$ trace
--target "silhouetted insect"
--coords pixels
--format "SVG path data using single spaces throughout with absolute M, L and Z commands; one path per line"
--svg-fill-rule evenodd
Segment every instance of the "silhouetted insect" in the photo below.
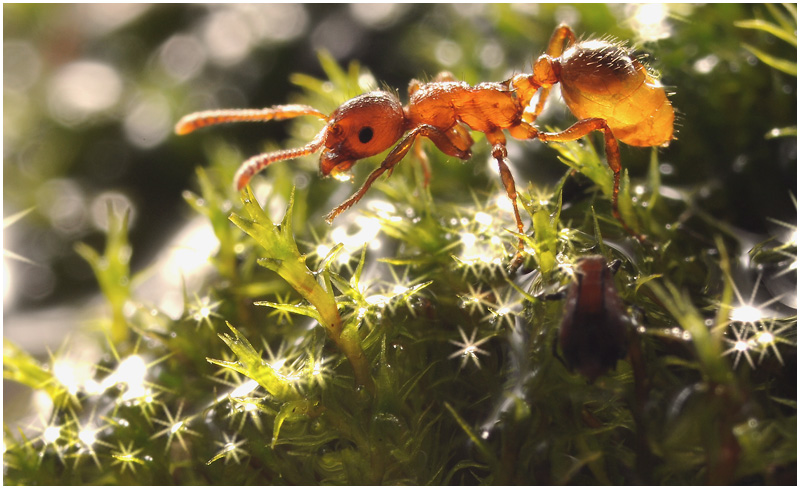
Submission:
M 445 154 L 464 160 L 471 158 L 472 139 L 468 130 L 483 132 L 492 148 L 492 157 L 497 161 L 503 185 L 513 205 L 516 224 L 520 235 L 524 234 L 524 227 L 517 207 L 515 182 L 506 162 L 507 155 L 505 131 L 515 138 L 563 142 L 576 140 L 596 130 L 604 133 L 607 162 L 614 174 L 612 213 L 627 231 L 641 239 L 622 218 L 617 207 L 621 167 L 618 140 L 634 146 L 666 146 L 673 138 L 673 109 L 663 88 L 653 76 L 619 44 L 598 40 L 578 42 L 571 28 L 562 24 L 553 33 L 546 52 L 535 61 L 532 74 L 519 74 L 504 82 L 487 82 L 474 86 L 455 80 L 450 73 L 442 73 L 426 84 L 412 79 L 409 88 L 409 103 L 404 107 L 394 94 L 380 91 L 363 94 L 344 103 L 328 116 L 311 107 L 302 105 L 283 105 L 262 109 L 239 109 L 206 111 L 185 116 L 176 126 L 177 134 L 186 134 L 204 126 L 228 122 L 281 120 L 307 115 L 324 119 L 326 125 L 311 142 L 302 147 L 253 156 L 242 164 L 235 177 L 236 188 L 243 189 L 254 175 L 274 162 L 291 159 L 321 151 L 320 171 L 323 176 L 336 175 L 349 170 L 357 161 L 394 147 L 355 193 L 326 216 L 328 223 L 361 199 L 376 179 L 403 159 L 419 136 L 428 138 Z M 559 82 L 564 101 L 579 121 L 561 132 L 541 132 L 533 124 L 543 109 L 550 89 Z M 523 241 L 520 236 L 515 263 L 522 259 Z M 539 99 L 534 109 L 529 107 L 538 91 Z M 429 170 L 422 157 L 427 180 Z
M 566 365 L 571 371 L 575 370 L 592 382 L 609 370 L 615 368 L 617 361 L 625 357 L 628 349 L 627 318 L 613 279 L 613 274 L 621 264 L 618 260 L 607 265 L 604 256 L 597 255 L 579 258 L 575 265 L 574 280 L 567 290 L 562 322 L 559 329 L 558 340 Z M 555 353 L 556 344 L 552 346 Z

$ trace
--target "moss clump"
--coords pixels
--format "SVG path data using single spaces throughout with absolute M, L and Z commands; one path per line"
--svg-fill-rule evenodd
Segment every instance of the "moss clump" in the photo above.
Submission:
M 344 213 L 328 228 L 321 217 L 339 201 L 325 196 L 345 183 L 303 180 L 303 166 L 274 165 L 239 194 L 228 185 L 241 157 L 224 145 L 208 144 L 209 166 L 197 170 L 194 188 L 183 196 L 217 242 L 200 286 L 183 284 L 183 311 L 174 317 L 138 299 L 140 277 L 131 273 L 127 215 L 111 212 L 104 251 L 82 244 L 76 249 L 90 264 L 109 308 L 93 323 L 104 333 L 103 356 L 84 371 L 69 362 L 70 344 L 42 363 L 4 339 L 4 377 L 37 390 L 53 402 L 47 416 L 33 429 L 4 425 L 4 477 L 8 484 L 677 484 L 784 483 L 796 464 L 796 316 L 779 295 L 761 300 L 762 284 L 796 273 L 796 239 L 777 236 L 745 249 L 730 227 L 712 218 L 698 205 L 698 190 L 666 186 L 663 153 L 653 149 L 643 177 L 624 174 L 619 204 L 624 217 L 649 237 L 642 243 L 628 235 L 612 215 L 609 199 L 611 173 L 591 138 L 545 147 L 565 164 L 554 184 L 525 187 L 517 177 L 525 230 L 526 259 L 517 273 L 506 272 L 518 240 L 515 221 L 498 178 L 486 189 L 465 184 L 457 172 L 472 172 L 489 149 L 478 139 L 473 162 L 449 171 L 447 158 L 422 142 L 432 167 L 451 176 L 424 188 L 424 172 L 410 154 L 389 179 L 378 180 L 360 206 Z M 574 281 L 574 263 L 591 253 L 622 262 L 614 278 L 622 302 L 629 342 L 627 357 L 591 383 L 558 360 L 557 336 L 565 305 L 557 296 Z M 327 81 L 297 75 L 292 80 L 304 90 L 295 102 L 329 109 L 364 89 L 371 76 L 354 63 L 345 71 L 327 54 L 320 55 Z M 297 119 L 290 128 L 295 139 L 318 132 L 318 121 Z M 368 171 L 382 155 L 358 165 Z

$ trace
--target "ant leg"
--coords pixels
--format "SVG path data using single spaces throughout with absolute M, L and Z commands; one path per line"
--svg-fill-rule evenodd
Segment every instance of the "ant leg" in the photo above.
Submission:
M 502 182 L 513 207 L 514 214 L 519 234 L 524 236 L 524 227 L 518 210 L 517 201 L 517 193 L 513 176 L 505 161 L 507 157 L 506 139 L 501 130 L 494 132 L 486 133 L 487 139 L 492 145 L 492 155 L 497 161 Z M 522 253 L 524 249 L 524 242 L 521 235 L 517 245 L 518 250 L 514 257 L 510 266 L 510 270 L 515 270 L 522 262 Z
M 414 148 L 415 155 L 418 159 L 421 165 L 423 171 L 424 177 L 424 187 L 428 187 L 430 183 L 431 173 L 429 159 L 423 149 L 421 145 L 415 145 Z
M 439 150 L 447 155 L 455 157 L 463 160 L 467 160 L 471 158 L 472 154 L 470 149 L 473 143 L 473 141 L 468 131 L 460 125 L 456 125 L 446 131 L 443 131 L 433 126 L 427 125 L 423 125 L 418 127 L 419 135 L 427 138 L 432 141 Z
M 535 121 L 541 113 L 548 98 L 550 91 L 550 87 L 541 87 L 539 90 L 539 98 L 537 104 L 531 117 L 531 122 Z
M 563 24 L 556 28 L 550 39 L 546 53 L 538 58 L 533 67 L 533 73 L 529 80 L 518 80 L 517 82 L 520 86 L 520 92 L 524 95 L 527 107 L 533 95 L 532 88 L 537 86 L 539 98 L 533 112 L 524 116 L 526 122 L 530 123 L 536 120 L 541 113 L 548 98 L 552 85 L 559 81 L 558 71 L 554 60 L 562 55 L 565 49 L 575 43 L 576 37 L 572 30 L 567 25 Z
M 460 124 L 456 124 L 448 133 L 450 142 L 455 146 L 465 153 L 469 153 L 471 147 L 474 143 L 469 131 L 466 127 Z M 460 157 L 457 155 L 451 155 L 453 156 Z
M 576 36 L 569 26 L 565 24 L 560 24 L 554 31 L 548 44 L 547 54 L 553 58 L 559 57 L 563 54 L 565 47 L 569 47 L 576 42 Z
M 430 125 L 422 125 L 415 128 L 399 143 L 393 148 L 378 168 L 373 171 L 356 193 L 330 212 L 325 219 L 329 224 L 340 214 L 359 201 L 378 177 L 386 171 L 391 171 L 395 165 L 401 161 L 408 152 L 418 136 L 426 137 L 432 140 L 438 148 L 447 154 L 467 160 L 472 156 L 469 150 L 465 153 L 453 144 L 445 133 Z
M 470 149 L 474 142 L 468 130 L 463 126 L 456 124 L 446 133 L 432 127 L 428 129 L 425 135 L 436 145 L 439 150 L 446 154 L 465 160 L 469 159 L 471 155 Z M 415 145 L 415 155 L 419 158 L 423 168 L 425 179 L 424 184 L 426 188 L 429 185 L 431 173 L 429 163 L 429 159 L 423 150 L 421 145 Z
M 282 105 L 261 109 L 235 109 L 213 110 L 198 112 L 185 116 L 175 125 L 175 132 L 179 135 L 184 135 L 206 126 L 224 123 L 281 120 L 307 115 L 315 116 L 326 121 L 328 116 L 309 106 L 293 104 L 294 105 Z
M 632 229 L 621 216 L 618 206 L 618 199 L 621 169 L 620 153 L 618 143 L 606 121 L 599 118 L 592 118 L 579 121 L 565 130 L 555 133 L 537 132 L 536 137 L 544 142 L 565 142 L 577 140 L 596 130 L 603 130 L 607 163 L 613 173 L 612 208 L 612 214 L 620 223 L 627 232 L 637 238 L 642 243 L 645 238 Z

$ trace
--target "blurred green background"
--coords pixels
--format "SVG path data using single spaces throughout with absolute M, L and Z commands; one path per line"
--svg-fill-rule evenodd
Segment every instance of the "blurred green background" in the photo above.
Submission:
M 29 209 L 34 210 L 4 230 L 4 249 L 30 261 L 4 258 L 4 317 L 22 315 L 54 306 L 79 304 L 98 289 L 90 268 L 72 249 L 77 240 L 101 247 L 108 202 L 131 211 L 132 269 L 143 270 L 192 212 L 181 197 L 183 189 L 196 189 L 195 167 L 209 164 L 209 141 L 225 142 L 245 157 L 263 151 L 267 142 L 279 148 L 288 136 L 289 123 L 221 127 L 178 138 L 171 131 L 177 118 L 192 111 L 224 107 L 260 107 L 290 102 L 299 89 L 289 81 L 294 72 L 323 78 L 317 52 L 325 48 L 344 66 L 355 59 L 372 72 L 379 85 L 397 89 L 404 101 L 407 84 L 413 78 L 428 79 L 443 69 L 472 84 L 506 79 L 513 73 L 530 71 L 530 62 L 542 53 L 555 26 L 566 21 L 580 37 L 611 36 L 629 43 L 661 75 L 677 113 L 677 140 L 659 153 L 664 184 L 696 192 L 695 206 L 758 241 L 760 236 L 777 230 L 768 217 L 795 224 L 796 137 L 765 138 L 772 129 L 796 126 L 797 78 L 767 66 L 742 46 L 746 43 L 781 59 L 796 60 L 796 47 L 764 32 L 736 27 L 733 22 L 760 17 L 774 21 L 765 5 L 736 3 L 704 5 L 432 4 L 274 5 L 4 4 L 4 116 L 3 217 Z M 551 184 L 565 172 L 555 153 L 538 142 L 511 142 L 511 159 L 518 186 Z M 433 193 L 452 196 L 452 188 L 469 199 L 466 188 L 494 178 L 470 163 L 433 167 Z M 342 183 L 317 179 L 314 157 L 286 164 L 300 172 L 296 184 L 331 194 Z M 622 159 L 634 179 L 645 177 L 650 150 L 624 147 Z M 575 120 L 555 93 L 540 123 L 564 128 Z M 6 335 L 18 341 L 24 331 L 7 326 Z M 323 205 L 309 214 L 321 218 L 329 209 Z M 487 150 L 478 138 L 476 156 Z

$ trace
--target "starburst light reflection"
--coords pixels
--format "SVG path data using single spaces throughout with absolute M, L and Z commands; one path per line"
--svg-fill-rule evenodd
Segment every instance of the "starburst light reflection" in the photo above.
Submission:
M 489 313 L 483 319 L 488 321 L 498 327 L 502 326 L 503 322 L 507 323 L 509 327 L 513 329 L 515 326 L 515 321 L 514 317 L 521 303 L 519 298 L 512 299 L 513 295 L 516 292 L 512 289 L 509 289 L 504 299 L 493 305 L 493 307 L 488 307 Z M 495 297 L 499 295 L 498 293 L 494 293 Z
M 762 311 L 755 307 L 748 305 L 732 308 L 729 316 L 730 320 L 737 322 L 750 323 L 755 323 L 762 319 Z
M 42 440 L 47 444 L 55 444 L 60 437 L 61 433 L 61 427 L 52 425 L 47 427 L 46 427 L 42 434 Z
M 335 260 L 341 265 L 345 265 L 350 262 L 351 255 L 361 252 L 362 247 L 366 244 L 370 250 L 376 250 L 380 248 L 382 241 L 376 238 L 381 229 L 381 222 L 379 218 L 360 215 L 355 217 L 353 224 L 349 226 L 345 225 L 340 225 L 334 228 L 330 233 L 330 240 L 334 243 L 341 243 L 343 248 Z M 332 248 L 320 243 L 316 249 L 317 253 L 321 258 L 325 257 Z M 354 227 L 355 231 L 349 232 Z M 322 255 L 320 251 L 326 251 Z
M 207 466 L 219 459 L 224 457 L 226 466 L 232 458 L 237 464 L 241 464 L 240 456 L 246 456 L 247 452 L 240 447 L 248 440 L 244 439 L 237 441 L 236 435 L 229 436 L 227 433 L 223 433 L 224 441 L 225 442 L 215 441 L 215 443 L 222 448 L 214 457 L 207 462 Z
M 40 413 L 39 420 L 43 426 L 41 432 L 37 438 L 30 443 L 41 441 L 42 445 L 39 452 L 40 459 L 51 446 L 55 453 L 63 462 L 64 452 L 68 445 L 58 443 L 59 440 L 64 440 L 61 435 L 62 429 L 67 425 L 58 425 L 54 417 L 48 422 L 46 422 L 44 417 Z
M 151 395 L 150 391 L 145 385 L 145 378 L 147 371 L 147 366 L 143 358 L 138 355 L 131 355 L 123 360 L 119 365 L 113 374 L 109 377 L 113 380 L 113 384 L 121 385 L 125 385 L 126 389 L 120 399 L 123 402 L 129 402 L 138 399 L 145 399 Z
M 172 444 L 173 438 L 177 438 L 181 446 L 185 452 L 189 452 L 183 437 L 183 433 L 187 433 L 196 436 L 200 436 L 200 434 L 188 428 L 188 424 L 191 418 L 181 419 L 181 414 L 184 406 L 181 402 L 174 417 L 165 404 L 163 408 L 166 416 L 166 420 L 162 420 L 154 418 L 155 422 L 166 427 L 152 436 L 151 439 L 155 439 L 167 434 L 167 439 L 165 451 L 169 451 Z
M 750 335 L 750 331 L 747 325 L 743 325 L 741 330 L 734 327 L 730 328 L 734 335 L 734 339 L 724 338 L 725 342 L 731 345 L 731 348 L 723 352 L 723 355 L 735 354 L 733 368 L 736 368 L 741 357 L 744 356 L 751 368 L 756 368 L 751 356 L 751 351 L 755 350 L 758 346 L 757 342 Z
M 480 292 L 479 288 L 474 287 L 471 283 L 467 284 L 468 292 L 469 293 L 457 296 L 461 299 L 460 307 L 463 309 L 468 309 L 469 313 L 474 313 L 477 308 L 478 310 L 484 302 L 486 297 L 491 293 L 489 292 Z
M 97 440 L 96 435 L 96 431 L 90 427 L 86 427 L 78 433 L 78 437 L 79 441 L 89 448 L 91 448 Z
M 467 337 L 462 328 L 459 326 L 459 333 L 463 341 L 460 342 L 456 340 L 449 340 L 449 342 L 461 348 L 447 358 L 452 359 L 461 357 L 462 361 L 460 367 L 462 370 L 465 366 L 467 361 L 471 359 L 478 369 L 481 367 L 477 354 L 489 355 L 488 352 L 478 347 L 490 339 L 490 337 L 483 338 L 477 341 L 476 342 L 477 328 L 474 329 L 469 339 Z
M 752 291 L 748 300 L 745 300 L 735 283 L 731 282 L 739 305 L 731 307 L 728 316 L 731 322 L 738 322 L 755 327 L 756 323 L 772 316 L 772 312 L 766 307 L 782 299 L 784 295 L 778 295 L 760 304 L 756 304 L 756 297 L 763 275 L 759 273 Z
M 97 427 L 91 420 L 84 426 L 78 428 L 77 437 L 79 444 L 79 448 L 75 455 L 75 468 L 78 464 L 82 455 L 88 453 L 91 457 L 98 468 L 102 467 L 94 447 L 96 444 L 100 444 L 109 448 L 114 448 L 113 446 L 97 438 L 97 434 L 106 427 Z M 94 419 L 94 413 L 93 411 L 91 418 Z
M 53 367 L 53 376 L 66 388 L 70 395 L 76 395 L 80 387 L 76 370 L 71 362 L 63 359 L 59 359 L 54 362 Z
M 335 359 L 333 357 L 323 358 L 321 349 L 307 360 L 302 370 L 304 374 L 304 380 L 306 385 L 310 386 L 314 384 L 324 387 L 329 378 L 333 376 L 333 371 L 330 367 L 331 362 Z
M 219 318 L 223 317 L 216 313 L 216 309 L 221 305 L 223 301 L 217 301 L 212 303 L 208 296 L 200 298 L 196 293 L 195 296 L 195 302 L 189 305 L 189 314 L 196 322 L 196 326 L 198 329 L 203 322 L 211 329 L 214 330 L 211 320 L 212 317 Z
M 126 468 L 130 468 L 131 472 L 135 474 L 136 470 L 135 464 L 144 465 L 146 461 L 136 456 L 143 451 L 143 448 L 133 449 L 133 442 L 132 440 L 128 446 L 124 446 L 120 440 L 119 444 L 120 450 L 110 454 L 116 459 L 111 465 L 121 465 L 121 473 L 125 472 Z
M 783 366 L 783 359 L 777 347 L 777 343 L 781 342 L 791 345 L 796 346 L 794 342 L 789 341 L 780 335 L 785 331 L 797 325 L 789 323 L 775 330 L 776 323 L 774 319 L 768 324 L 762 324 L 763 328 L 754 334 L 755 341 L 761 349 L 761 354 L 758 360 L 759 366 L 770 349 Z
M 384 307 L 391 301 L 392 297 L 388 297 L 383 295 L 378 294 L 374 294 L 365 298 L 365 300 L 370 306 L 374 306 L 380 308 Z
M 488 228 L 491 224 L 493 220 L 493 217 L 487 213 L 482 211 L 477 211 L 474 216 L 474 220 L 484 228 Z
M 242 432 L 244 428 L 244 424 L 248 416 L 249 416 L 260 432 L 263 432 L 263 426 L 260 415 L 258 404 L 258 399 L 246 398 L 230 398 L 230 412 L 228 416 L 231 420 L 231 427 L 235 424 L 236 417 L 241 415 L 240 421 L 237 428 L 237 432 Z

